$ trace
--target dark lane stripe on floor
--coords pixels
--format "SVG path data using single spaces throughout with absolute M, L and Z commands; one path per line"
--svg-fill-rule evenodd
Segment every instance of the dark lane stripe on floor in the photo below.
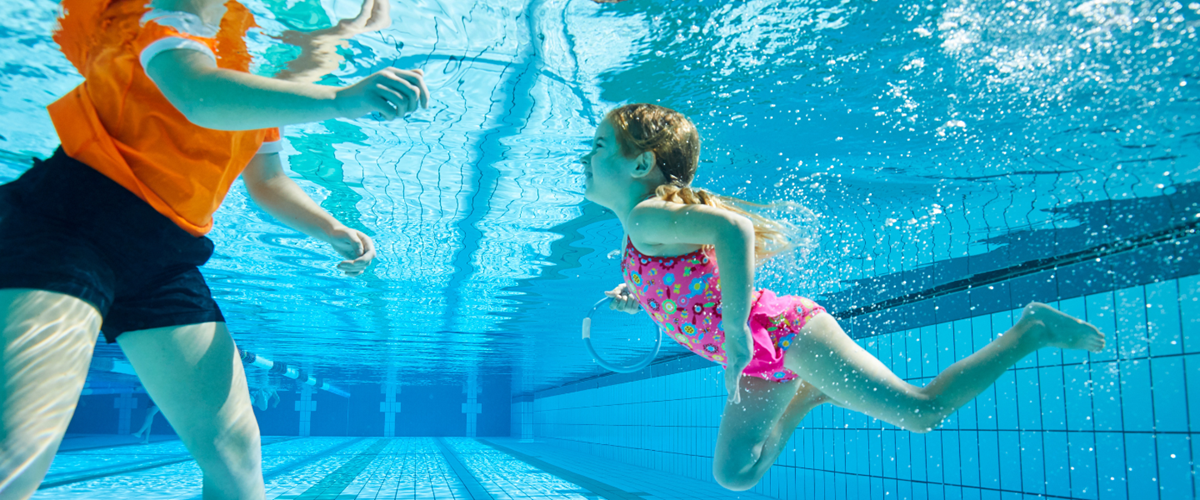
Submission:
M 90 469 L 79 475 L 73 475 L 69 477 L 63 477 L 59 475 L 50 476 L 39 485 L 38 490 L 43 490 L 80 482 L 112 476 L 147 470 L 194 460 L 189 453 L 183 454 L 177 454 L 166 457 L 116 465 L 109 467 Z M 285 438 L 262 446 L 268 446 L 298 438 Z
M 359 438 L 357 439 L 351 439 L 342 443 L 334 445 L 329 448 L 316 452 L 310 454 L 276 466 L 268 471 L 264 471 L 264 481 L 269 481 L 279 476 L 328 457 L 328 456 L 336 454 L 347 448 L 366 440 L 368 438 Z
M 435 440 L 442 453 L 443 457 L 452 470 L 466 489 L 471 500 L 494 500 L 494 498 L 483 486 L 478 480 L 462 463 L 457 454 L 446 444 L 442 438 L 436 438 Z
M 650 496 L 646 493 L 631 493 L 605 483 L 554 465 L 530 455 L 481 439 L 476 439 L 476 441 L 515 458 L 537 469 L 584 488 L 596 495 L 609 500 L 642 500 L 642 496 Z
M 160 439 L 153 439 L 148 443 L 137 441 L 129 443 L 123 443 L 76 448 L 65 449 L 61 445 L 57 454 L 72 454 L 77 452 L 97 450 L 98 449 L 111 449 L 129 446 L 144 446 L 150 444 L 155 444 L 172 441 L 177 441 L 180 439 L 176 436 L 159 436 Z
M 277 465 L 268 471 L 264 471 L 264 482 L 268 483 L 274 478 L 327 458 L 340 452 L 346 448 L 353 446 L 369 438 L 362 437 L 356 439 L 348 438 L 348 440 L 341 442 L 323 450 L 303 455 L 288 462 Z M 203 500 L 203 495 L 199 494 L 185 500 Z M 287 439 L 302 439 L 297 437 Z
M 184 462 L 191 461 L 193 457 L 185 453 L 171 456 L 167 458 L 152 459 L 119 465 L 106 468 L 100 468 L 88 470 L 84 474 L 58 479 L 45 480 L 39 485 L 38 490 L 43 490 L 85 481 L 146 470 Z
M 391 441 L 390 439 L 378 439 L 376 442 L 317 483 L 311 486 L 301 494 L 279 496 L 277 500 L 319 500 L 340 498 L 340 493 L 371 464 Z

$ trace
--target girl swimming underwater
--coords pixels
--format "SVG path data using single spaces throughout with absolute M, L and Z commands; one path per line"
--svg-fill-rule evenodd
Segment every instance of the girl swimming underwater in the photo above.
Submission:
M 0 500 L 27 498 L 36 491 L 64 435 L 83 386 L 98 333 L 119 344 L 147 390 L 203 471 L 203 498 L 264 498 L 259 435 L 241 362 L 219 308 L 198 268 L 213 254 L 213 243 L 204 236 L 213 226 L 212 216 L 239 174 L 256 203 L 289 227 L 324 241 L 345 258 L 337 267 L 350 276 L 362 274 L 376 254 L 370 237 L 335 220 L 283 172 L 277 126 L 376 113 L 391 120 L 428 104 L 422 72 L 386 68 L 343 88 L 252 75 L 244 35 L 255 24 L 249 9 L 232 0 L 63 0 L 64 17 L 54 39 L 86 80 L 47 108 L 63 145 L 50 159 L 38 162 L 18 179 L 0 187 Z M 387 1 L 365 0 L 360 16 L 322 33 L 335 38 L 389 25 Z M 294 65 L 292 76 L 330 66 L 319 62 Z M 332 57 L 333 49 L 311 57 Z
M 622 263 L 625 283 L 606 293 L 614 299 L 610 307 L 632 313 L 644 308 L 664 332 L 693 352 L 724 365 L 728 397 L 718 433 L 713 470 L 717 482 L 733 491 L 752 488 L 776 460 L 796 426 L 812 408 L 827 402 L 868 415 L 913 432 L 926 433 L 995 382 L 1000 375 L 1026 355 L 1045 347 L 1099 351 L 1105 346 L 1104 335 L 1093 326 L 1038 302 L 1027 305 L 1019 321 L 1009 330 L 978 351 L 941 372 L 926 388 L 910 385 L 855 343 L 823 308 L 805 297 L 783 296 L 753 288 L 755 265 L 789 244 L 780 224 L 737 209 L 737 201 L 690 187 L 698 166 L 701 141 L 694 125 L 679 112 L 649 104 L 635 104 L 613 109 L 597 127 L 591 151 L 583 157 L 587 199 L 613 210 L 627 234 Z

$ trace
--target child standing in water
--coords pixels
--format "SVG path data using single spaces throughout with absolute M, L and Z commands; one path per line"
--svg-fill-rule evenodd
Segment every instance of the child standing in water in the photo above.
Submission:
M 606 293 L 614 299 L 610 307 L 632 313 L 644 308 L 664 332 L 693 352 L 724 365 L 728 398 L 718 433 L 713 470 L 716 480 L 731 491 L 752 489 L 775 461 L 797 425 L 812 408 L 827 402 L 868 415 L 913 432 L 927 433 L 989 386 L 1021 358 L 1043 347 L 1099 351 L 1105 346 L 1104 335 L 1093 326 L 1038 302 L 1027 305 L 1020 320 L 999 338 L 940 373 L 926 388 L 907 384 L 845 334 L 835 319 L 807 297 L 777 296 L 771 290 L 754 290 L 755 265 L 789 244 L 780 224 L 736 208 L 738 201 L 690 187 L 698 166 L 700 140 L 695 126 L 679 112 L 649 104 L 633 104 L 612 110 L 597 127 L 591 151 L 583 157 L 587 199 L 613 210 L 627 234 L 622 265 L 625 283 Z
M 55 39 L 86 81 L 48 107 L 63 147 L 0 190 L 0 500 L 27 498 L 36 490 L 55 454 L 79 398 L 98 332 L 120 345 L 147 390 L 202 469 L 205 499 L 255 499 L 264 497 L 259 435 L 242 366 L 222 315 L 198 269 L 212 254 L 213 244 L 206 236 L 214 214 L 234 180 L 241 174 L 251 197 L 266 211 L 293 228 L 324 241 L 345 258 L 337 267 L 351 276 L 363 273 L 375 255 L 371 239 L 333 219 L 284 174 L 279 157 L 278 126 L 375 113 L 392 120 L 427 105 L 429 95 L 421 71 L 387 68 L 344 88 L 251 76 L 244 35 L 254 24 L 252 14 L 236 1 L 209 0 L 63 0 L 64 17 Z M 348 35 L 389 24 L 387 0 L 365 0 L 359 18 L 341 23 L 323 35 Z M 301 72 L 326 65 L 297 64 Z

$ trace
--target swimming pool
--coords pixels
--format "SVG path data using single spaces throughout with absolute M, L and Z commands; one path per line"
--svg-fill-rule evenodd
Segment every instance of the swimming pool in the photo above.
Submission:
M 507 436 L 706 481 L 722 394 L 718 369 L 670 344 L 643 374 L 609 376 L 593 363 L 578 338 L 578 318 L 619 279 L 620 226 L 606 211 L 584 201 L 578 160 L 602 114 L 621 102 L 657 102 L 691 116 L 704 138 L 701 185 L 748 199 L 796 201 L 819 216 L 814 251 L 778 258 L 763 269 L 760 285 L 815 297 L 843 319 L 849 333 L 907 380 L 923 381 L 1013 322 L 1013 312 L 1030 300 L 1052 301 L 1109 332 L 1109 350 L 1084 357 L 1039 353 L 1009 372 L 994 389 L 932 434 L 909 435 L 879 422 L 828 407 L 805 421 L 787 453 L 756 491 L 777 498 L 1003 498 L 1026 495 L 1066 498 L 1188 498 L 1195 495 L 1192 433 L 1200 412 L 1189 399 L 1200 379 L 1200 311 L 1195 227 L 1200 217 L 1197 55 L 1200 3 L 1119 1 L 1058 2 L 956 1 L 919 5 L 841 2 L 539 2 L 433 2 L 395 7 L 391 29 L 351 40 L 335 79 L 353 80 L 386 65 L 425 68 L 436 102 L 403 122 L 329 121 L 285 130 L 290 174 L 332 214 L 375 238 L 381 256 L 366 277 L 339 277 L 328 250 L 269 219 L 237 184 L 216 219 L 217 256 L 203 269 L 243 349 L 326 378 L 354 395 L 345 399 L 264 374 L 258 384 L 280 388 L 280 405 L 258 414 L 265 436 Z M 53 2 L 21 0 L 0 5 L 0 182 L 13 178 L 58 144 L 44 107 L 80 81 L 49 38 L 57 8 Z M 259 73 L 276 72 L 295 52 L 268 37 L 288 28 L 313 30 L 357 11 L 354 1 L 246 1 L 265 32 L 250 37 Z M 72 432 L 104 435 L 136 426 L 147 400 L 126 373 L 97 369 Z M 437 457 L 445 457 L 435 441 L 385 442 Z M 100 344 L 96 357 L 120 360 L 120 350 Z M 462 466 L 477 482 L 487 467 Z M 454 441 L 457 452 L 480 445 Z

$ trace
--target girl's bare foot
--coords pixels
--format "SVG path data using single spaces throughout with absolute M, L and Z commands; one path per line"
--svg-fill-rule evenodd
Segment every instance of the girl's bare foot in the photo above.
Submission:
M 1017 325 L 1025 324 L 1028 334 L 1039 342 L 1040 346 L 1055 347 L 1066 349 L 1083 349 L 1093 352 L 1100 352 L 1105 346 L 1105 335 L 1094 326 L 1082 320 L 1073 317 L 1043 303 L 1033 302 L 1024 308 L 1023 314 Z

